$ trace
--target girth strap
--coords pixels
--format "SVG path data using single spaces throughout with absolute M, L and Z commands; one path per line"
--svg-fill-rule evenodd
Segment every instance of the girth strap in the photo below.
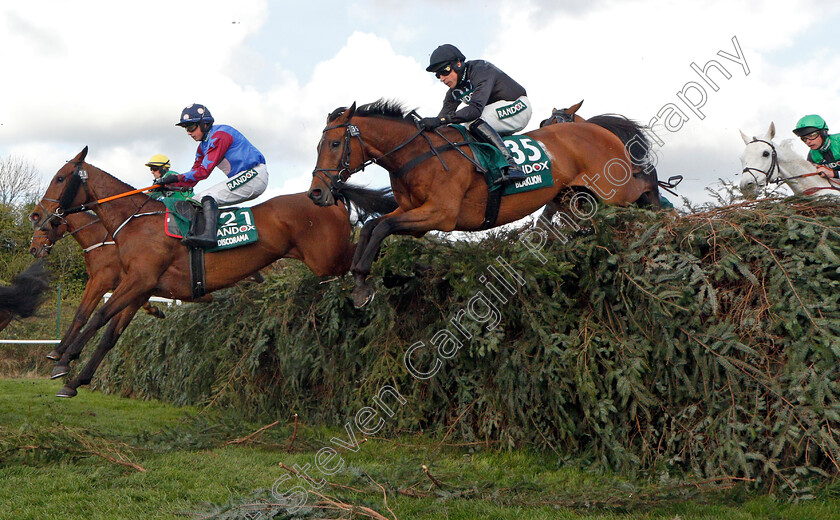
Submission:
M 488 185 L 488 199 L 485 211 L 485 217 L 480 229 L 485 230 L 494 227 L 498 216 L 504 189 L 490 190 Z
M 200 298 L 206 294 L 205 269 L 205 253 L 203 248 L 197 247 L 189 247 L 190 266 L 190 270 L 192 293 L 193 298 Z

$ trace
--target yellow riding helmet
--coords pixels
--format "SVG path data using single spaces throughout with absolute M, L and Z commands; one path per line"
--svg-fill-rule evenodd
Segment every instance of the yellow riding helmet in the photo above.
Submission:
M 144 165 L 148 167 L 154 166 L 170 168 L 170 161 L 168 157 L 164 155 L 160 154 L 156 154 L 149 159 L 149 161 Z

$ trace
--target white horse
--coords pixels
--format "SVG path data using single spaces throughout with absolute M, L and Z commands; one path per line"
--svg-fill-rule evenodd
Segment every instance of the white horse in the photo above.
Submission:
M 772 121 L 766 135 L 759 137 L 749 137 L 741 132 L 742 138 L 747 146 L 741 156 L 742 169 L 742 178 L 739 186 L 742 192 L 751 192 L 770 183 L 786 183 L 795 194 L 828 196 L 840 197 L 840 182 L 829 180 L 817 174 L 815 165 L 809 162 L 793 149 L 793 139 L 787 139 L 778 144 L 772 141 L 775 134 L 775 127 Z

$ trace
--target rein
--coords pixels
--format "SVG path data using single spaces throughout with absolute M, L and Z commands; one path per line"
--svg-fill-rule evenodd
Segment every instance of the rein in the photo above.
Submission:
M 741 173 L 749 173 L 751 176 L 753 171 L 761 173 L 765 176 L 766 182 L 775 184 L 788 183 L 793 180 L 815 176 L 820 176 L 819 172 L 811 172 L 791 177 L 781 177 L 781 168 L 778 161 L 777 152 L 773 143 L 762 139 L 754 138 L 749 144 L 759 142 L 767 144 L 771 149 L 771 165 L 767 171 L 751 167 L 745 167 Z M 833 190 L 840 191 L 840 182 L 830 178 L 826 178 L 830 185 L 823 187 L 814 187 L 806 189 L 802 194 L 809 195 L 821 190 Z M 775 170 L 779 174 L 776 179 L 771 178 Z
M 337 168 L 314 168 L 312 176 L 317 177 L 329 186 L 331 193 L 336 201 L 341 198 L 341 189 L 351 175 L 364 170 L 369 164 L 377 164 L 382 159 L 406 147 L 418 137 L 422 135 L 429 145 L 430 150 L 414 158 L 393 173 L 397 178 L 406 173 L 424 161 L 433 156 L 438 158 L 446 171 L 450 170 L 439 152 L 455 149 L 476 166 L 480 168 L 479 164 L 460 149 L 461 146 L 468 145 L 468 142 L 453 143 L 438 130 L 433 130 L 436 134 L 445 140 L 447 144 L 436 148 L 424 130 L 420 129 L 403 142 L 387 152 L 369 159 L 366 156 L 366 144 L 362 138 L 360 128 L 349 121 L 345 123 L 326 127 L 321 134 L 333 129 L 345 128 L 344 146 L 340 162 Z M 354 137 L 358 140 L 363 156 L 362 162 L 358 167 L 350 169 L 351 142 Z M 416 120 L 420 119 L 416 112 L 409 112 Z
M 56 228 L 55 219 L 60 219 L 66 223 L 65 216 L 71 214 L 89 210 L 98 205 L 122 198 L 158 188 L 158 185 L 132 190 L 100 199 L 74 207 L 64 209 L 64 205 L 70 203 L 75 197 L 81 184 L 90 199 L 91 193 L 87 184 L 88 174 L 82 167 L 82 163 L 78 163 L 74 170 L 67 187 L 58 200 L 52 199 L 42 199 L 57 203 L 57 209 L 35 228 L 43 231 L 47 221 Z M 166 213 L 161 211 L 143 213 L 138 213 L 150 199 L 150 197 L 140 205 L 114 232 L 112 238 L 133 218 Z M 106 235 L 103 242 L 95 246 L 85 249 L 85 253 L 100 246 L 110 244 Z M 46 209 L 39 203 L 42 210 L 47 213 Z

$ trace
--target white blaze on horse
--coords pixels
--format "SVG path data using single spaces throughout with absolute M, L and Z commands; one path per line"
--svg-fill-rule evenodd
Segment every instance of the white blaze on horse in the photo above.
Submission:
M 805 159 L 800 152 L 793 149 L 794 139 L 787 139 L 778 144 L 772 140 L 775 135 L 775 125 L 771 122 L 769 129 L 762 137 L 750 137 L 741 132 L 746 148 L 741 156 L 742 176 L 739 186 L 742 192 L 753 192 L 770 184 L 786 183 L 795 194 L 840 197 L 840 181 L 827 179 L 816 173 L 816 166 Z

